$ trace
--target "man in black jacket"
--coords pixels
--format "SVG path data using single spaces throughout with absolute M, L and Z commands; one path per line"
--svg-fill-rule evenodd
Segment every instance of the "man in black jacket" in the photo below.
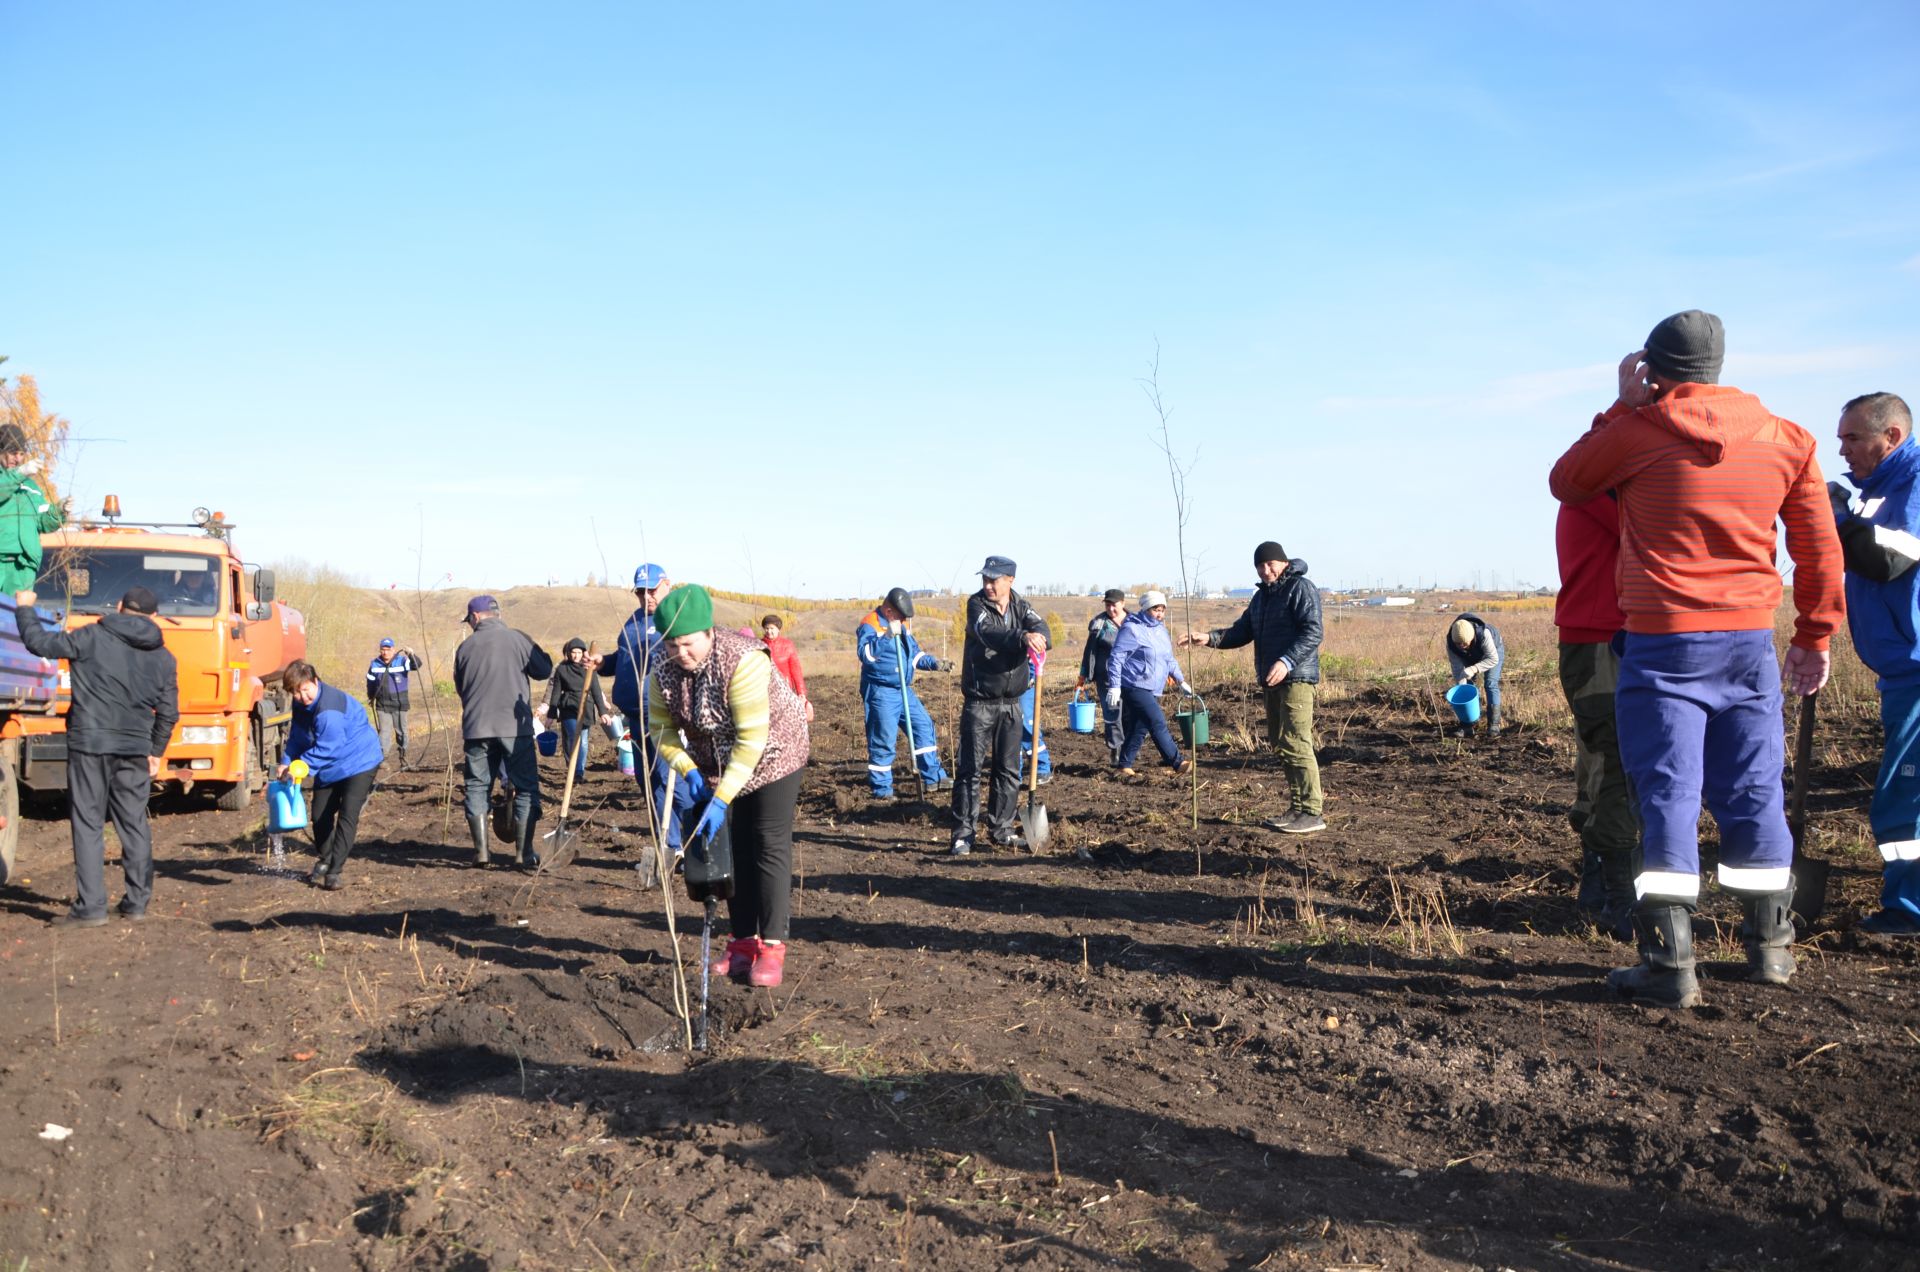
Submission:
M 958 857 L 971 853 L 979 809 L 981 759 L 991 751 L 988 827 L 993 844 L 1020 848 L 1026 844 L 1015 828 L 1023 722 L 1020 701 L 1032 679 L 1029 655 L 1043 656 L 1052 644 L 1045 621 L 1013 589 L 1015 562 L 1003 556 L 989 556 L 982 567 L 982 589 L 968 598 L 961 677 L 964 703 L 952 804 L 955 826 L 950 853 Z
M 150 589 L 134 586 L 124 594 L 116 609 L 92 624 L 69 631 L 46 631 L 32 607 L 37 597 L 30 590 L 16 593 L 19 635 L 29 651 L 42 657 L 67 659 L 71 677 L 71 705 L 67 720 L 69 807 L 77 896 L 69 910 L 52 921 L 56 926 L 97 927 L 107 923 L 107 896 L 104 875 L 104 824 L 110 814 L 121 845 L 125 890 L 117 912 L 128 920 L 142 920 L 152 895 L 153 871 L 147 800 L 179 713 L 175 658 L 163 646 L 161 630 L 153 620 L 159 601 Z
M 1288 777 L 1292 806 L 1288 816 L 1266 820 L 1268 829 L 1300 835 L 1324 830 L 1323 799 L 1312 735 L 1315 686 L 1319 679 L 1318 651 L 1323 632 L 1318 588 L 1307 579 L 1307 563 L 1289 559 L 1281 545 L 1268 540 L 1255 549 L 1255 562 L 1260 584 L 1243 615 L 1227 628 L 1185 634 L 1179 644 L 1229 649 L 1254 643 L 1256 673 L 1264 690 L 1268 739 Z
M 513 790 L 513 862 L 531 869 L 539 864 L 534 835 L 541 809 L 529 679 L 545 680 L 553 674 L 552 658 L 528 636 L 504 623 L 497 600 L 489 594 L 471 598 L 465 619 L 472 633 L 459 647 L 454 661 L 454 682 L 462 704 L 462 730 L 465 753 L 465 808 L 478 866 L 490 863 L 487 817 L 489 796 L 495 782 L 504 777 Z

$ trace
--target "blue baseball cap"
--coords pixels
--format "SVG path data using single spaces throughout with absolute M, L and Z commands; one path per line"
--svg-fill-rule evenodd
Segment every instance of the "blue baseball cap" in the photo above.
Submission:
M 644 563 L 635 570 L 633 578 L 633 587 L 637 590 L 650 590 L 658 586 L 666 576 L 664 567 L 655 563 Z
M 468 616 L 483 613 L 498 613 L 500 608 L 496 598 L 489 594 L 480 594 L 471 598 L 467 604 L 466 611 Z
M 1016 565 L 1012 559 L 996 555 L 989 555 L 979 572 L 983 578 L 992 579 L 1016 575 Z
M 391 648 L 395 646 L 395 641 L 391 638 L 383 638 L 379 643 L 379 648 Z

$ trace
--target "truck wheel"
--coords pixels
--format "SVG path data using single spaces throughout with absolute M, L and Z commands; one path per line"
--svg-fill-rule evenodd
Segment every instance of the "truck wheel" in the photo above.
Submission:
M 256 764 L 254 756 L 254 748 L 250 745 L 244 753 L 243 770 L 240 780 L 219 793 L 216 799 L 216 807 L 222 811 L 234 812 L 243 811 L 250 806 L 256 787 Z
M 8 882 L 15 873 L 15 860 L 20 831 L 20 787 L 18 779 L 18 764 L 21 746 L 19 739 L 10 739 L 0 743 L 0 821 L 5 822 L 0 827 L 0 885 Z

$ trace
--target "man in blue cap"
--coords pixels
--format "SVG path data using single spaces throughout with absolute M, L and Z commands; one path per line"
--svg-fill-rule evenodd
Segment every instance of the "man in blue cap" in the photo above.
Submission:
M 402 769 L 411 769 L 413 761 L 407 719 L 410 708 L 410 680 L 412 673 L 422 670 L 420 662 L 410 649 L 398 647 L 391 637 L 381 639 L 376 658 L 370 662 L 366 679 L 368 700 L 373 711 L 383 756 L 399 756 Z
M 646 710 L 647 682 L 657 662 L 662 641 L 655 624 L 654 613 L 674 584 L 658 563 L 644 563 L 634 571 L 633 589 L 638 605 L 621 629 L 612 653 L 599 657 L 599 673 L 612 681 L 611 701 L 615 711 L 624 716 L 627 730 L 637 751 L 634 776 L 655 806 L 656 816 L 663 811 L 659 803 L 667 783 L 668 767 L 648 741 Z M 681 853 L 680 822 L 693 805 L 693 794 L 685 783 L 674 783 L 673 815 L 663 817 L 667 846 L 676 859 Z
M 981 762 L 991 753 L 988 829 L 993 844 L 1006 847 L 1026 846 L 1015 826 L 1023 721 L 1020 700 L 1032 682 L 1031 654 L 1043 654 L 1052 644 L 1044 619 L 1012 589 L 1017 566 L 1010 558 L 989 556 L 981 568 L 982 589 L 967 599 L 966 632 L 961 673 L 964 702 L 952 807 L 955 824 L 950 852 L 957 857 L 971 854 L 980 807 Z

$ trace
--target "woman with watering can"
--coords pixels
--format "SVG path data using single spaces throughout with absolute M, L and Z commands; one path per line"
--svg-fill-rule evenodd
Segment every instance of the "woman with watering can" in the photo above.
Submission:
M 691 791 L 694 805 L 680 826 L 686 853 L 683 869 L 690 892 L 727 898 L 733 938 L 711 970 L 764 987 L 781 984 L 791 911 L 794 817 L 809 744 L 803 704 L 784 676 L 777 673 L 764 642 L 714 625 L 711 596 L 699 585 L 685 585 L 662 598 L 653 618 L 663 643 L 646 698 L 650 739 L 681 789 Z
M 331 890 L 343 889 L 342 869 L 353 846 L 361 811 L 373 788 L 375 773 L 384 757 L 379 738 L 362 707 L 336 687 L 323 684 L 312 664 L 298 659 L 283 672 L 283 683 L 292 695 L 291 724 L 276 777 L 286 780 L 291 762 L 303 759 L 313 780 L 311 821 L 318 860 L 308 876 L 308 883 Z
M 1167 601 L 1163 592 L 1149 591 L 1141 595 L 1139 612 L 1127 617 L 1116 639 L 1108 662 L 1104 704 L 1111 709 L 1125 708 L 1126 731 L 1116 762 L 1120 777 L 1130 779 L 1140 776 L 1132 766 L 1147 735 L 1151 735 L 1165 765 L 1184 775 L 1192 768 L 1192 761 L 1181 757 L 1159 701 L 1170 677 L 1187 697 L 1197 696 L 1179 667 L 1165 623 Z

